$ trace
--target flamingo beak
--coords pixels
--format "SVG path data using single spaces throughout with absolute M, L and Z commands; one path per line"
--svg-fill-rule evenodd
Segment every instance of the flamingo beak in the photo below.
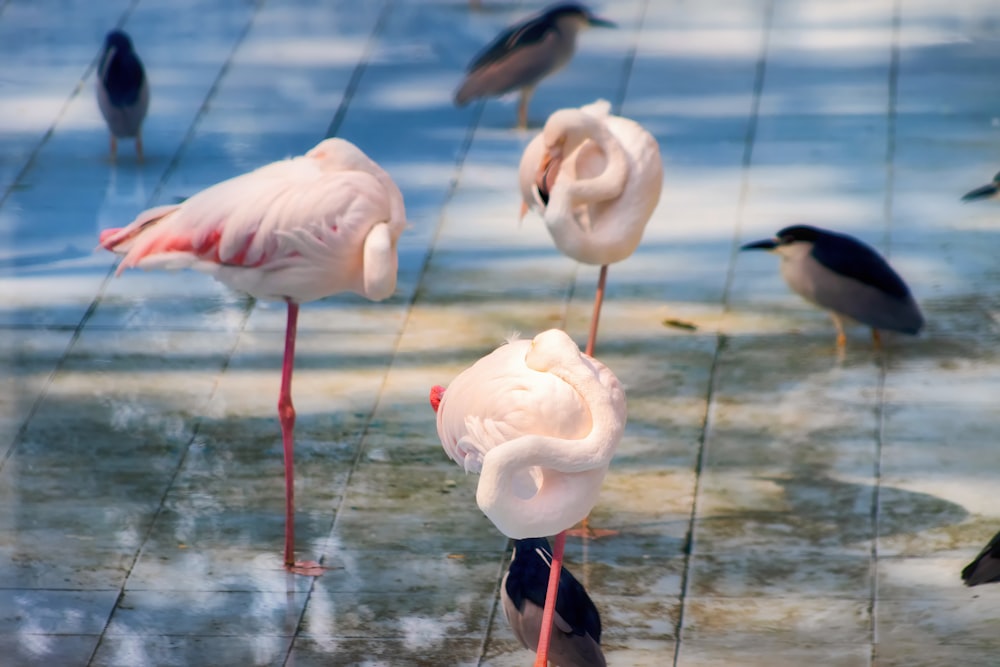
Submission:
M 429 398 L 431 406 L 436 413 L 445 394 L 445 388 L 438 385 L 436 385 L 431 388 Z
M 548 203 L 550 191 L 555 184 L 562 161 L 562 157 L 561 153 L 554 156 L 550 151 L 546 150 L 540 163 L 535 178 L 535 183 L 541 200 L 544 204 Z

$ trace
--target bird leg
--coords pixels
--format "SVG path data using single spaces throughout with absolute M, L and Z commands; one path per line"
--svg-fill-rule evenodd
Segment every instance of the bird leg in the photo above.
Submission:
M 872 338 L 874 347 L 876 351 L 881 351 L 882 347 L 881 337 L 878 329 L 872 328 Z
M 608 265 L 602 265 L 600 269 L 599 278 L 596 290 L 591 322 L 585 352 L 589 356 L 593 356 L 594 348 L 596 344 L 596 340 L 600 314 L 603 302 L 608 270 Z
M 596 341 L 598 326 L 605 290 L 608 269 L 608 265 L 602 265 L 600 270 L 588 340 L 584 353 L 592 357 Z M 566 531 L 566 535 L 594 539 L 616 535 L 620 531 L 609 529 L 594 529 L 589 526 L 589 517 L 584 517 L 580 528 Z
M 842 319 L 835 313 L 831 312 L 830 314 L 837 331 L 836 346 L 838 353 L 843 354 L 846 348 L 847 337 L 845 333 Z
M 566 536 L 566 531 L 561 531 L 555 538 L 553 545 L 549 577 L 540 629 L 538 645 L 534 667 L 547 667 L 550 642 L 563 559 Z
M 278 410 L 283 442 L 286 494 L 284 566 L 291 573 L 312 576 L 319 576 L 325 569 L 316 562 L 310 561 L 295 561 L 294 556 L 294 426 L 296 415 L 291 396 L 291 386 L 299 304 L 287 299 L 287 313 L 286 336 Z
M 137 161 L 140 163 L 144 163 L 143 148 L 141 130 L 137 132 L 135 140 L 137 157 Z
M 518 107 L 518 129 L 527 129 L 528 125 L 528 117 L 527 115 L 529 102 L 533 94 L 533 87 L 524 87 L 521 91 Z
M 110 134 L 110 160 L 112 163 L 116 162 L 117 150 L 117 139 L 114 134 Z

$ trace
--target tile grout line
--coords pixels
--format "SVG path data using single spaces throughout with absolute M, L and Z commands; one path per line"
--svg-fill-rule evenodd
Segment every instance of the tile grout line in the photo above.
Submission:
M 650 0 L 645 0 L 641 6 L 635 32 L 635 39 L 631 47 L 628 51 L 622 65 L 621 82 L 615 94 L 615 98 L 612 107 L 612 114 L 621 115 L 625 100 L 641 37 Z M 574 262 L 568 285 L 563 302 L 563 311 L 558 328 L 566 330 L 570 315 L 571 305 L 576 293 L 576 286 L 581 266 L 581 262 Z
M 377 412 L 386 383 L 399 347 L 399 342 L 408 317 L 408 312 L 413 298 L 407 306 L 407 314 L 395 338 L 392 355 L 385 367 L 375 399 L 362 424 L 357 439 L 356 451 L 337 494 L 339 498 L 321 547 L 321 554 L 318 561 L 321 565 L 327 560 L 334 531 L 339 521 L 349 485 L 360 462 L 369 430 Z M 390 17 L 395 0 L 386 0 L 373 27 L 360 58 L 351 75 L 338 108 L 325 133 L 325 138 L 336 136 L 346 116 L 350 104 L 360 84 L 376 45 L 379 36 L 384 30 Z M 315 590 L 317 577 L 313 577 L 306 589 L 296 622 L 281 663 L 283 665 L 291 664 L 293 651 L 302 631 L 306 613 Z
M 29 425 L 47 396 L 50 388 L 56 377 L 63 367 L 72 349 L 82 333 L 83 329 L 96 310 L 96 297 L 88 307 L 77 324 L 71 327 L 67 326 L 66 330 L 73 330 L 62 353 L 43 382 L 38 394 L 0 459 L 0 470 L 4 469 L 26 433 Z M 33 149 L 22 167 L 11 181 L 10 185 L 0 196 L 0 210 L 25 177 L 29 174 L 42 150 L 52 136 L 73 103 L 83 90 L 87 80 L 98 65 L 102 50 L 98 50 L 93 59 L 87 66 L 71 92 L 56 115 L 51 124 Z M 132 0 L 119 19 L 115 27 L 122 28 L 142 0 Z M 98 295 L 102 292 L 110 277 L 114 267 L 110 267 L 98 289 Z M 11 3 L 7 0 L 0 5 L 0 16 Z
M 197 126 L 206 113 L 210 101 L 216 93 L 222 80 L 228 71 L 234 57 L 249 33 L 266 0 L 256 0 L 243 30 L 237 37 L 228 57 L 221 67 L 215 80 L 206 95 L 188 130 L 160 178 L 159 182 L 148 199 L 147 204 L 157 198 L 179 163 L 185 147 L 191 140 Z M 114 614 L 125 594 L 128 582 L 159 517 L 162 513 L 166 499 L 190 452 L 192 445 L 197 438 L 202 423 L 200 419 L 194 423 L 191 435 L 163 491 L 156 509 L 127 569 L 126 574 L 119 589 L 117 598 L 86 664 L 92 665 L 104 640 Z M 251 298 L 246 305 L 240 326 L 236 329 L 233 344 L 224 358 L 208 399 L 214 396 L 225 372 L 228 368 L 256 302 Z M 86 324 L 99 305 L 115 269 L 113 264 L 106 275 L 73 336 L 63 358 L 58 365 L 54 373 L 60 369 Z
M 47 396 L 51 385 L 62 368 L 86 324 L 96 310 L 96 296 L 75 326 L 66 326 L 64 330 L 73 330 L 62 353 L 43 382 L 39 392 L 5 451 L 0 458 L 0 471 L 3 470 L 27 431 L 29 425 Z M 100 55 L 100 50 L 86 68 L 54 120 L 41 139 L 32 151 L 24 165 L 11 182 L 10 186 L 0 197 L 0 210 L 9 198 L 34 165 L 42 149 L 51 137 L 73 102 L 83 89 L 87 79 L 96 68 Z M 120 17 L 116 27 L 121 28 L 135 10 L 140 0 L 133 0 Z M 114 267 L 110 267 L 99 287 L 98 295 L 102 292 Z M 8 6 L 8 2 L 0 6 L 0 13 Z
M 705 395 L 706 403 L 694 472 L 695 477 L 690 514 L 683 549 L 683 564 L 677 618 L 674 628 L 674 652 L 672 662 L 673 667 L 679 667 L 686 606 L 691 584 L 691 567 L 700 492 L 709 432 L 712 423 L 713 407 L 721 358 L 728 344 L 728 336 L 721 330 L 716 332 L 717 342 L 710 366 L 708 383 Z M 741 179 L 729 265 L 722 296 L 723 313 L 729 309 L 729 296 L 734 278 L 744 213 L 749 193 L 749 174 L 752 164 L 762 94 L 765 82 L 771 35 L 774 20 L 775 0 L 769 0 L 765 6 L 761 30 L 760 54 L 756 65 L 753 86 L 753 98 L 748 120 L 741 166 Z
M 436 227 L 428 243 L 428 249 L 418 273 L 413 292 L 405 306 L 405 315 L 396 335 L 392 353 L 386 366 L 375 401 L 361 429 L 356 453 L 341 487 L 339 504 L 328 532 L 321 562 L 327 557 L 333 534 L 341 518 L 340 510 L 348 496 L 350 483 L 361 462 L 366 446 L 367 435 L 380 405 L 387 382 L 396 360 L 402 340 L 421 294 L 421 286 L 432 262 L 435 246 L 447 218 L 446 209 L 460 186 L 462 169 L 481 119 L 486 101 L 480 101 L 456 155 L 453 175 L 441 204 L 441 210 Z M 346 89 L 344 98 L 327 131 L 327 136 L 332 136 L 338 131 L 346 116 L 350 101 L 356 91 L 367 68 L 367 57 L 373 51 L 377 36 L 383 31 L 390 17 L 394 0 L 387 0 L 370 38 L 365 58 L 354 71 Z M 315 577 L 309 586 L 297 623 L 282 664 L 288 665 L 297 639 L 300 635 L 306 611 L 315 588 Z M 495 612 L 498 595 L 494 593 L 494 603 L 488 620 L 477 660 L 481 662 L 488 642 L 490 626 Z M 506 556 L 499 563 L 498 587 Z
M 85 69 L 42 137 L 31 151 L 23 166 L 12 180 L 9 186 L 0 196 L 0 208 L 2 208 L 13 192 L 17 190 L 20 183 L 32 169 L 42 149 L 49 140 L 75 100 L 83 90 L 86 82 L 93 71 L 97 69 L 103 48 L 103 44 Z M 141 0 L 131 0 L 129 6 L 125 9 L 115 26 L 118 29 L 122 28 L 136 8 Z M 0 15 L 9 4 L 10 0 L 0 5 Z
M 328 138 L 336 136 L 346 116 L 350 104 L 366 70 L 377 45 L 378 37 L 383 31 L 390 16 L 395 0 L 386 0 L 373 28 L 357 66 L 353 70 L 346 86 L 340 103 L 326 131 L 324 138 Z
M 869 606 L 870 640 L 869 665 L 876 665 L 878 656 L 878 622 L 879 550 L 881 502 L 881 491 L 886 424 L 886 386 L 888 370 L 888 349 L 884 349 L 878 357 L 878 376 L 875 399 L 875 445 L 873 469 L 873 489 L 871 511 L 872 540 L 870 555 L 870 602 Z M 888 82 L 887 129 L 885 163 L 885 194 L 883 205 L 884 243 L 887 256 L 891 247 L 891 231 L 894 205 L 896 138 L 900 59 L 900 38 L 902 18 L 902 0 L 893 0 L 890 57 Z

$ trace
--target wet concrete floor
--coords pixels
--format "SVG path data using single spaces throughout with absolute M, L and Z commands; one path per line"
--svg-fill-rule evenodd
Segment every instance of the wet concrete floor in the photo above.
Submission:
M 583 344 L 597 272 L 559 256 L 537 217 L 517 223 L 516 163 L 532 133 L 515 131 L 511 100 L 455 110 L 449 100 L 469 58 L 501 28 L 541 5 L 484 0 L 485 11 L 472 13 L 464 0 L 232 0 L 0 1 L 0 664 L 61 666 L 378 665 L 529 665 L 496 604 L 509 543 L 474 506 L 475 481 L 444 457 L 426 395 L 511 334 L 563 326 Z M 612 268 L 597 354 L 627 386 L 630 421 L 594 514 L 594 523 L 622 531 L 615 539 L 569 543 L 568 565 L 586 582 L 603 615 L 608 663 L 616 666 L 997 665 L 1000 587 L 963 588 L 958 571 L 1000 527 L 999 470 L 1000 205 L 961 205 L 959 196 L 1000 169 L 1000 25 L 994 1 L 624 0 L 599 7 L 620 29 L 585 33 L 571 66 L 539 87 L 530 110 L 537 125 L 554 109 L 605 98 L 658 136 L 666 163 L 665 194 L 636 255 Z M 297 361 L 299 552 L 332 568 L 318 579 L 289 576 L 280 567 L 283 515 L 281 447 L 276 415 L 284 308 L 250 301 L 202 275 L 134 272 L 112 279 L 113 256 L 92 252 L 100 230 L 264 163 L 303 152 L 330 133 L 354 141 L 389 171 L 404 192 L 410 225 L 401 242 L 400 289 L 384 304 L 339 296 L 303 307 Z M 920 338 L 891 337 L 879 355 L 862 328 L 852 329 L 846 357 L 838 360 L 829 319 L 787 291 L 773 256 L 736 253 L 737 246 L 799 221 L 856 234 L 885 252 L 910 283 L 929 323 Z M 133 34 L 153 87 L 143 165 L 126 141 L 114 166 L 94 97 L 94 66 L 105 33 L 117 25 Z

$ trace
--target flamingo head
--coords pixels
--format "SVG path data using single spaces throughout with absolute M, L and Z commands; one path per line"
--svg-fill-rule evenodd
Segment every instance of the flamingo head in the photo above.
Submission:
M 431 388 L 429 398 L 430 404 L 436 413 L 445 394 L 445 388 L 439 385 L 436 385 Z

